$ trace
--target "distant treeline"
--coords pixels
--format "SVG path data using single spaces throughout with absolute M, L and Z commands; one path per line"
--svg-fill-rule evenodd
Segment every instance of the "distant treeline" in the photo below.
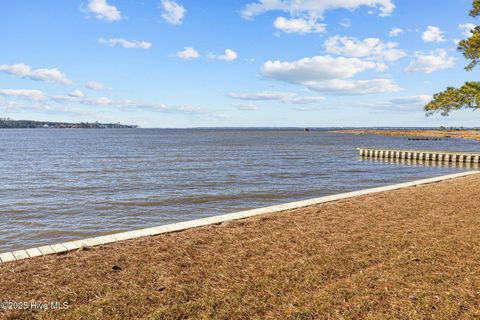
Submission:
M 462 126 L 460 127 L 448 127 L 440 126 L 439 129 L 441 131 L 460 131 L 471 130 L 480 131 L 480 128 L 475 128 L 467 129 Z
M 119 128 L 137 128 L 137 125 L 126 125 L 118 123 L 103 123 L 95 122 L 91 123 L 85 122 L 77 123 L 55 122 L 40 121 L 24 120 L 14 120 L 7 118 L 0 118 L 0 128 L 64 128 L 75 128 L 96 129 Z

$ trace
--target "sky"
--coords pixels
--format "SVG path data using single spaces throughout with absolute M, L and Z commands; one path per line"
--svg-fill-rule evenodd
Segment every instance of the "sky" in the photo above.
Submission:
M 467 62 L 456 49 L 458 41 L 467 37 L 476 20 L 467 15 L 473 0 L 231 0 L 227 1 L 161 0 L 132 1 L 128 0 L 0 0 L 0 117 L 48 121 L 87 122 L 118 122 L 156 128 L 213 127 L 341 127 L 394 126 L 399 127 L 480 126 L 480 111 L 458 111 L 445 118 L 439 115 L 426 117 L 423 108 L 435 93 L 477 78 L 477 71 L 465 72 Z

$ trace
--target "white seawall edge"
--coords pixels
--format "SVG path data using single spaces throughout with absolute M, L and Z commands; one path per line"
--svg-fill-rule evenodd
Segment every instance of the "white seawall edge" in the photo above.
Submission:
M 0 254 L 0 264 L 15 261 L 46 255 L 71 251 L 87 246 L 97 246 L 127 240 L 185 230 L 193 228 L 231 221 L 269 213 L 273 213 L 324 203 L 365 195 L 394 190 L 415 186 L 438 182 L 480 173 L 480 171 L 470 171 L 461 173 L 447 175 L 391 185 L 338 194 L 300 201 L 232 213 L 165 225 L 107 235 L 57 244 L 42 246 Z

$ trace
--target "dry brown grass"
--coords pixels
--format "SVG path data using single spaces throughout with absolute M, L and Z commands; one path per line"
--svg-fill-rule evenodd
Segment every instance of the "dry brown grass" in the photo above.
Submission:
M 480 131 L 469 130 L 455 131 L 426 130 L 386 130 L 356 129 L 351 130 L 339 130 L 335 132 L 359 134 L 376 134 L 388 136 L 398 136 L 421 137 L 425 137 L 444 138 L 448 137 L 461 138 L 476 140 L 480 140 Z
M 450 181 L 360 197 L 171 234 L 117 243 L 105 246 L 0 265 L 0 300 L 29 301 L 68 301 L 70 308 L 59 311 L 20 311 L 0 312 L 2 319 L 465 319 L 480 318 L 480 174 Z

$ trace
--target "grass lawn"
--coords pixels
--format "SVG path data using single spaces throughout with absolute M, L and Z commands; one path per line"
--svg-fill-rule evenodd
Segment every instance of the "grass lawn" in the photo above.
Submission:
M 69 305 L 64 309 L 0 311 L 1 319 L 295 319 L 480 319 L 480 174 L 459 179 L 360 197 L 174 233 L 128 241 L 61 254 L 8 263 L 0 265 L 0 301 L 33 301 L 44 303 L 55 301 Z

